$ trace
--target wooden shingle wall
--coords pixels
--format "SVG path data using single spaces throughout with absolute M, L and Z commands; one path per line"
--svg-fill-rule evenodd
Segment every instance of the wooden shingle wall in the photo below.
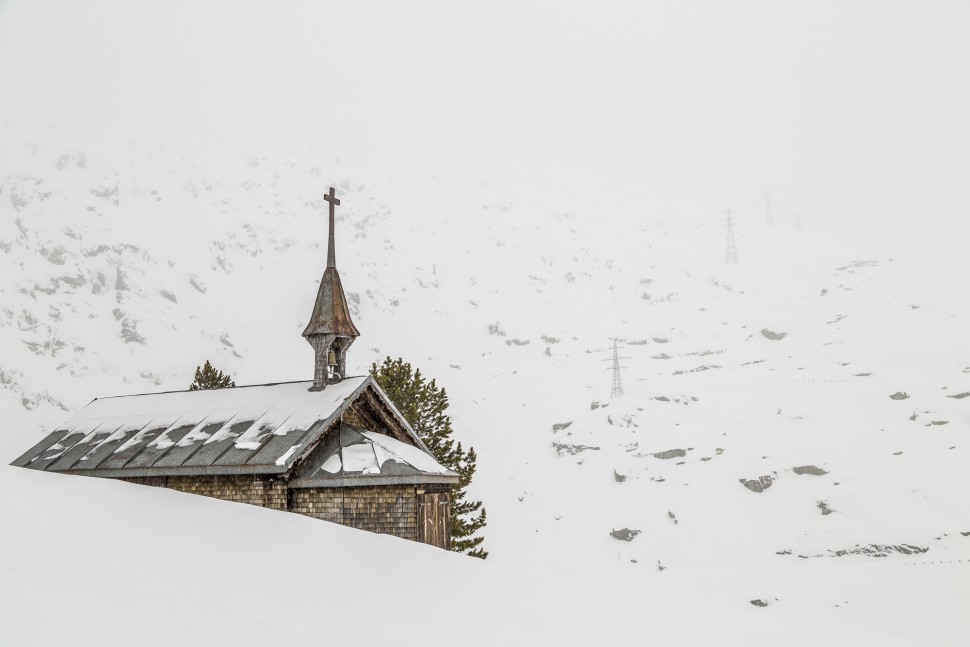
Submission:
M 288 488 L 285 481 L 253 476 L 202 475 L 184 476 L 130 477 L 121 480 L 139 484 L 173 489 L 178 491 L 301 514 L 311 517 L 376 533 L 392 535 L 414 541 L 420 541 L 448 549 L 450 545 L 450 526 L 447 507 L 450 503 L 450 489 L 445 486 L 394 485 L 326 488 Z M 438 528 L 432 533 L 428 528 Z
M 341 421 L 347 424 L 363 429 L 367 429 L 367 423 L 355 409 L 353 405 L 341 415 Z
M 290 510 L 308 516 L 377 533 L 388 534 L 416 541 L 418 537 L 417 505 L 416 490 L 413 485 L 388 486 L 344 487 L 338 488 L 303 488 L 290 490 Z
M 128 478 L 122 479 L 129 482 L 158 487 L 164 487 L 184 492 L 230 501 L 250 504 L 278 510 L 287 510 L 287 489 L 284 482 L 261 477 L 247 476 L 212 475 L 208 476 L 165 476 Z

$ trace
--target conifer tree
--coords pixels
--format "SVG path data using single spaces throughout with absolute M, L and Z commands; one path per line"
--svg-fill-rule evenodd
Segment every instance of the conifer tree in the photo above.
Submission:
M 215 369 L 207 359 L 203 367 L 197 367 L 193 383 L 190 385 L 189 390 L 201 390 L 227 388 L 235 387 L 235 383 L 228 374 L 224 374 L 220 371 Z
M 486 512 L 481 502 L 467 499 L 467 489 L 476 470 L 477 455 L 472 447 L 465 451 L 460 443 L 451 438 L 453 430 L 450 416 L 446 413 L 448 398 L 445 390 L 437 386 L 435 380 L 427 381 L 419 370 L 413 370 L 411 365 L 400 358 L 393 360 L 388 356 L 380 367 L 373 363 L 371 369 L 371 374 L 405 418 L 441 465 L 457 473 L 459 477 L 459 483 L 453 488 L 451 506 L 451 518 L 452 550 L 484 559 L 489 555 L 481 546 L 484 538 L 475 534 L 486 525 Z

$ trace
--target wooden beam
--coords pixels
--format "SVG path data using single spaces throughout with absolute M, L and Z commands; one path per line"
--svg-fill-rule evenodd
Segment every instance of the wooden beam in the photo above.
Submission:
M 362 424 L 360 425 L 365 429 L 377 431 L 381 423 L 379 419 L 374 414 L 370 412 L 366 406 L 362 406 L 356 401 L 349 409 L 350 413 L 358 418 Z
M 364 398 L 371 408 L 381 419 L 388 431 L 390 435 L 408 444 L 414 445 L 414 441 L 397 419 L 397 418 L 384 403 L 381 398 L 374 393 L 372 389 L 368 387 L 364 392 Z

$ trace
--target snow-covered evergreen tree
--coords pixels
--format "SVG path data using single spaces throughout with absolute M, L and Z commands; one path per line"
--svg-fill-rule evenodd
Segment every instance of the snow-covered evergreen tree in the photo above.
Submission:
M 189 390 L 199 390 L 229 388 L 235 387 L 235 383 L 228 374 L 224 374 L 220 371 L 214 368 L 207 359 L 203 367 L 197 367 L 195 374 L 193 383 L 190 385 Z
M 473 447 L 465 451 L 460 443 L 453 439 L 451 418 L 446 412 L 449 403 L 446 391 L 436 385 L 435 380 L 427 381 L 419 369 L 415 370 L 401 358 L 394 360 L 387 356 L 380 367 L 373 363 L 370 372 L 439 462 L 459 475 L 459 484 L 453 489 L 451 507 L 452 550 L 484 559 L 489 554 L 481 547 L 484 537 L 475 535 L 486 525 L 486 513 L 481 501 L 467 500 L 467 489 L 475 472 L 477 457 Z

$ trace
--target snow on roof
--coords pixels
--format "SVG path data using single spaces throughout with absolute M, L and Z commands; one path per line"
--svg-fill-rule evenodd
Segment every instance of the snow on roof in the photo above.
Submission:
M 103 398 L 92 401 L 12 464 L 47 471 L 84 473 L 94 476 L 132 476 L 139 475 L 277 473 L 286 472 L 310 445 L 336 421 L 347 406 L 369 386 L 385 397 L 370 377 L 350 377 L 319 391 L 308 391 L 309 381 L 209 390 L 172 392 Z
M 343 484 L 382 484 L 403 482 L 440 483 L 456 483 L 458 475 L 440 464 L 424 450 L 383 434 L 359 429 L 343 423 L 338 434 L 332 434 L 315 458 L 311 457 L 309 463 L 291 483 L 292 487 L 308 487 Z

